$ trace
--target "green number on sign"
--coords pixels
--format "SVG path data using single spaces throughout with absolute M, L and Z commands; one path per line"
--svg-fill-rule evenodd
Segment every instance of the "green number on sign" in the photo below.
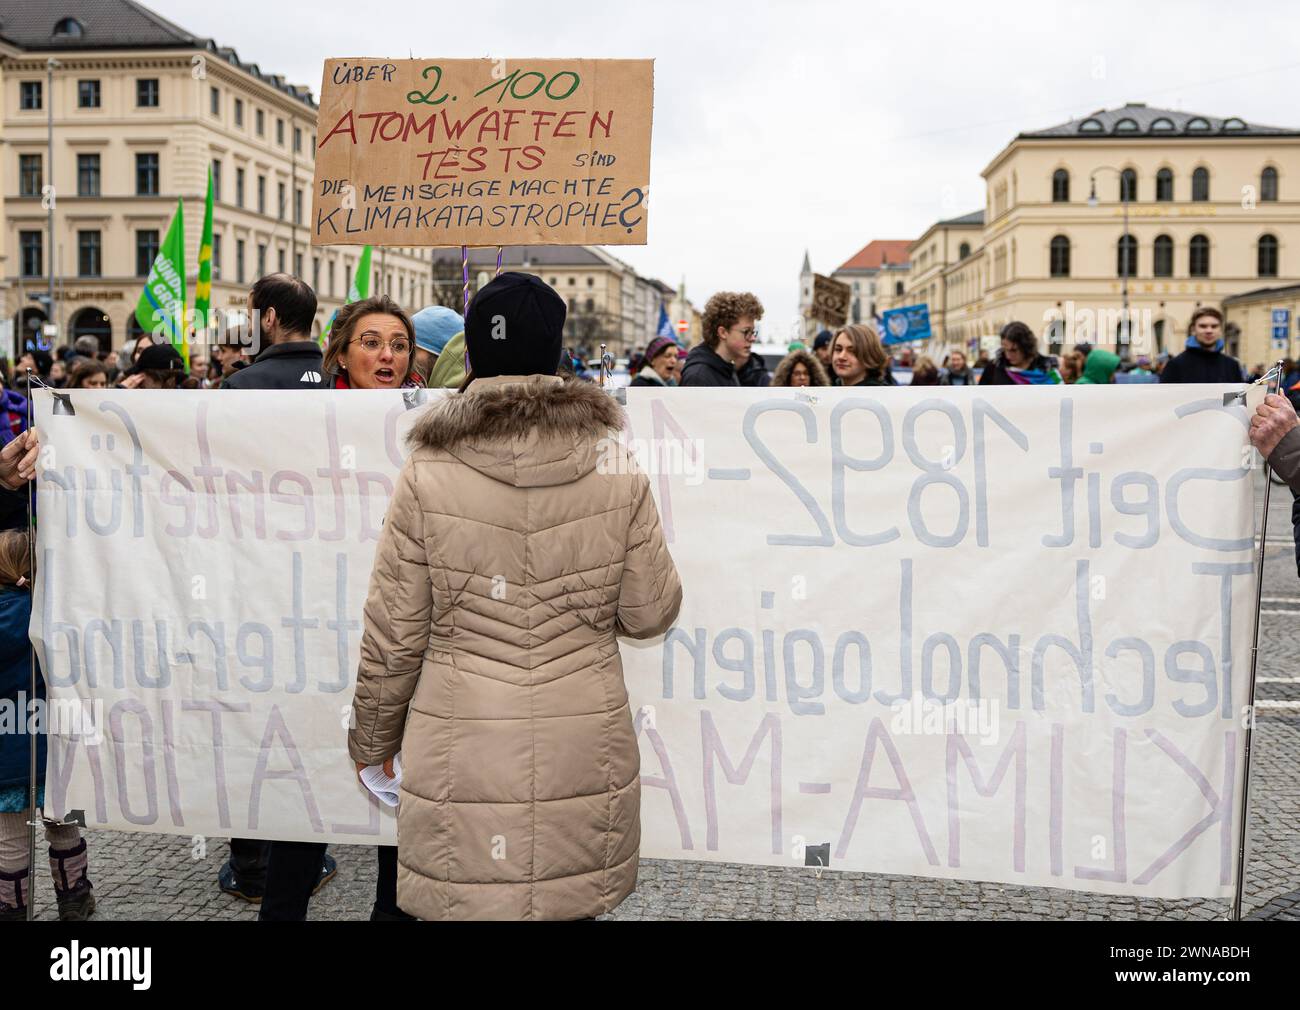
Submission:
M 426 92 L 415 90 L 408 92 L 407 101 L 411 104 L 419 104 L 438 105 L 447 100 L 447 94 L 435 99 L 431 98 L 440 85 L 442 73 L 441 68 L 436 65 L 425 67 L 421 75 L 423 79 L 428 79 L 430 72 L 434 72 L 436 76 L 432 87 Z
M 579 87 L 580 77 L 572 71 L 560 71 L 548 80 L 541 72 L 515 70 L 510 75 L 479 90 L 474 97 L 479 97 L 500 86 L 501 90 L 497 97 L 498 105 L 507 94 L 518 100 L 530 98 L 544 88 L 546 97 L 557 101 L 568 97 Z M 568 89 L 562 93 L 555 93 L 553 90 L 560 79 L 565 77 L 572 78 Z M 539 82 L 529 90 L 521 92 L 520 85 L 526 78 L 537 77 Z

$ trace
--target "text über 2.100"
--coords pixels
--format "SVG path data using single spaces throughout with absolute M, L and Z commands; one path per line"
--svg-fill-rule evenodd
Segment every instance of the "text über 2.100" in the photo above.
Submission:
M 491 74 L 494 80 L 473 93 L 473 97 L 477 98 L 497 91 L 496 98 L 498 104 L 507 97 L 517 100 L 525 100 L 541 96 L 554 101 L 561 101 L 571 96 L 581 84 L 580 76 L 572 70 L 561 70 L 549 76 L 539 71 L 517 68 L 505 75 L 503 63 L 497 62 Z M 333 79 L 335 84 L 376 80 L 391 83 L 398 67 L 392 63 L 366 65 L 341 63 L 334 68 Z M 456 102 L 458 96 L 440 91 L 443 73 L 440 65 L 430 64 L 421 70 L 421 78 L 428 86 L 427 90 L 417 88 L 408 92 L 406 98 L 409 104 L 440 105 L 449 99 Z

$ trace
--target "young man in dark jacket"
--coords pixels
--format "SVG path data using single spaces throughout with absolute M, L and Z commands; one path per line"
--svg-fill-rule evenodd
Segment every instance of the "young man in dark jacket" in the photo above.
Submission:
M 248 297 L 249 321 L 257 341 L 254 361 L 222 381 L 221 389 L 323 389 L 322 351 L 310 335 L 317 308 L 316 293 L 302 280 L 283 273 L 266 275 L 255 283 Z M 326 852 L 326 843 L 268 841 L 231 838 L 231 859 L 219 870 L 219 885 L 224 892 L 261 904 L 260 918 L 265 921 L 305 919 L 308 900 L 313 893 L 336 873 L 336 862 Z
M 690 350 L 683 368 L 679 386 L 741 386 L 736 366 L 747 363 L 756 335 L 755 323 L 763 316 L 763 307 L 752 293 L 719 292 L 710 298 L 705 307 L 702 320 L 703 342 Z
M 322 351 L 310 334 L 318 303 L 314 291 L 300 279 L 283 273 L 265 275 L 255 283 L 248 297 L 249 318 L 255 340 L 255 355 L 251 364 L 226 378 L 220 386 L 224 389 L 313 389 L 326 387 L 322 373 Z
M 1218 309 L 1203 305 L 1194 311 L 1185 350 L 1167 363 L 1160 377 L 1160 383 L 1228 383 L 1239 384 L 1245 381 L 1241 364 L 1234 358 L 1222 352 L 1223 315 Z

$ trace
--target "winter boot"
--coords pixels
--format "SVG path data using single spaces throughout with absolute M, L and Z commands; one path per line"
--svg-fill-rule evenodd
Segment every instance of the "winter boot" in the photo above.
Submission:
M 13 872 L 0 871 L 0 921 L 22 921 L 26 919 L 26 905 L 28 893 L 28 886 L 29 869 Z
M 95 900 L 87 873 L 88 865 L 86 841 L 83 837 L 71 849 L 49 849 L 50 868 L 54 882 L 60 921 L 83 921 L 91 917 L 95 909 Z

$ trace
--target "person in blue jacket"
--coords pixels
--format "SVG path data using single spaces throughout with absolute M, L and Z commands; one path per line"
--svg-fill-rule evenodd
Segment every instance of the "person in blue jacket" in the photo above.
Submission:
M 18 731 L 0 733 L 0 921 L 25 919 L 30 891 L 29 808 L 31 738 L 28 733 L 30 714 L 40 710 L 31 705 L 32 657 L 28 634 L 32 606 L 29 534 L 24 530 L 0 531 L 0 707 L 7 709 Z M 77 825 L 43 819 L 60 921 L 82 921 L 92 916 L 96 901 L 88 874 L 87 847 Z M 43 729 L 37 739 L 38 805 L 44 805 L 45 738 Z M 37 706 L 45 706 L 45 684 L 37 669 Z

